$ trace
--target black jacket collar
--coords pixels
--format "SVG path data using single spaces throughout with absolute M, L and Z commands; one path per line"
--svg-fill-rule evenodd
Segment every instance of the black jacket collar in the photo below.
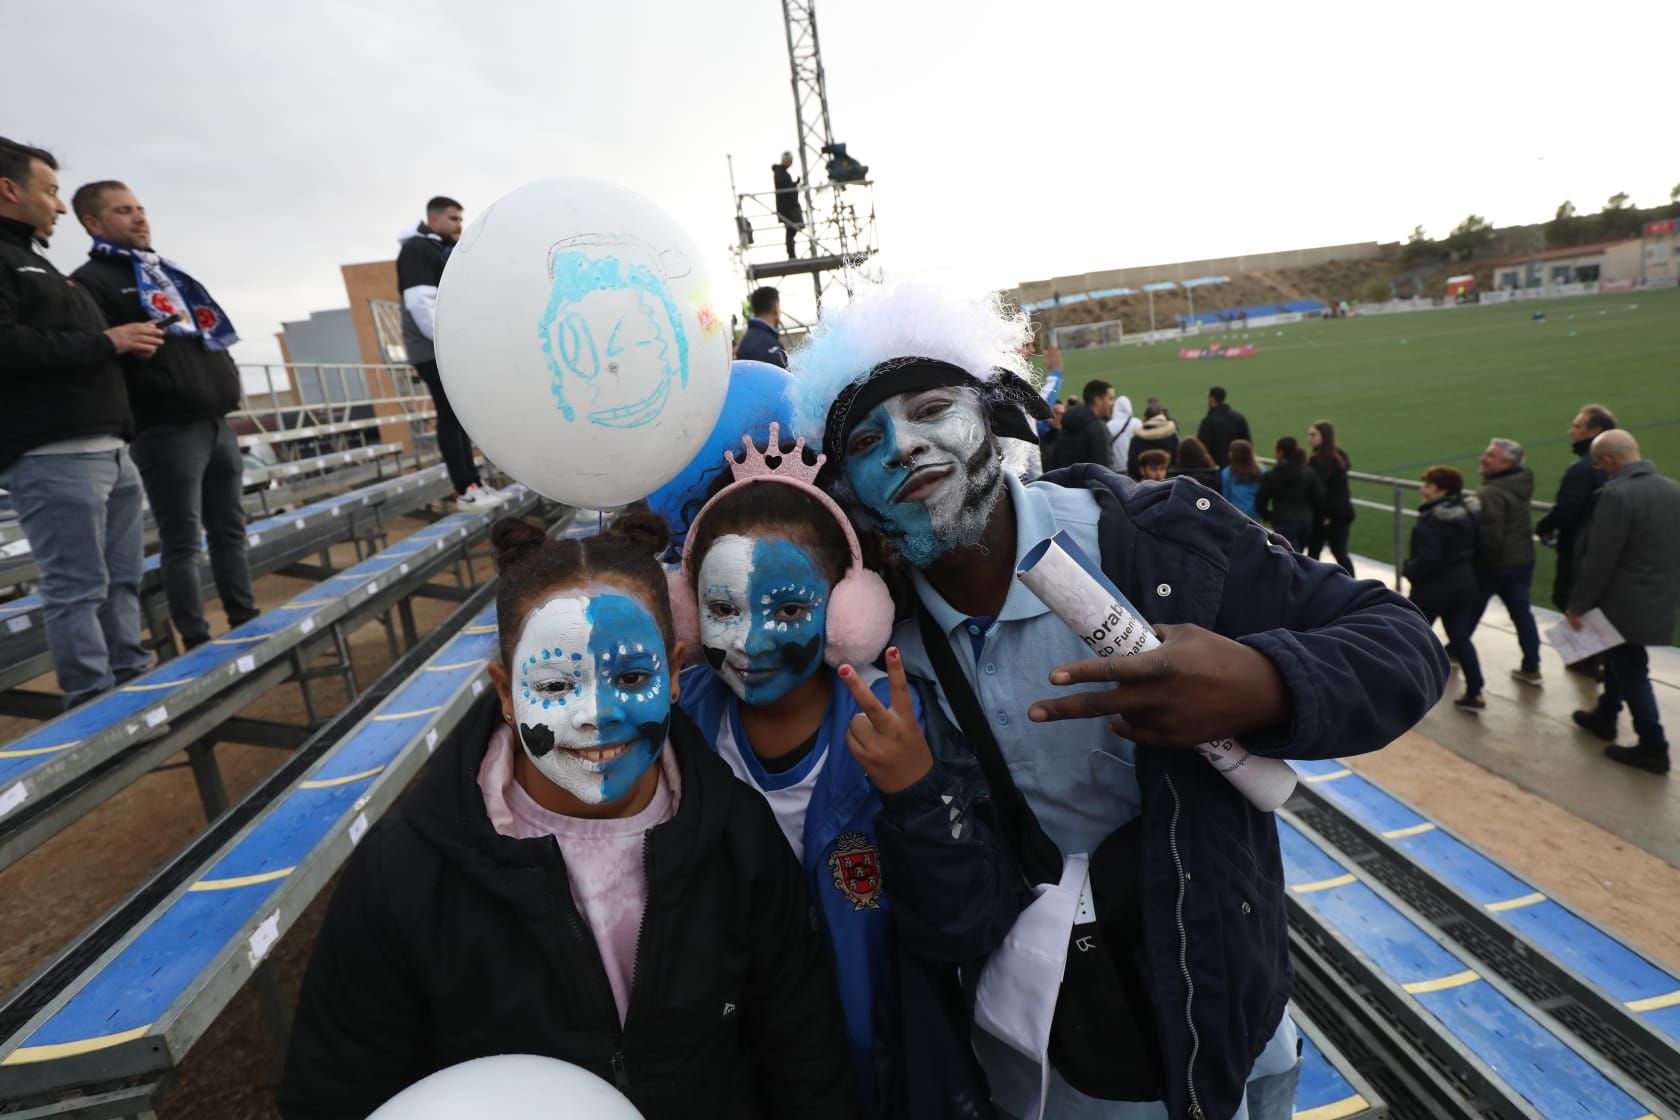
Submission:
M 23 247 L 30 247 L 39 241 L 34 227 L 26 223 L 15 219 L 0 217 L 0 239 L 11 242 Z

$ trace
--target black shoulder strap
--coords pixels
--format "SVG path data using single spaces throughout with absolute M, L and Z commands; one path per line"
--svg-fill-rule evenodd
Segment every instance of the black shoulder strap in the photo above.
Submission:
M 1035 883 L 1055 883 L 1061 879 L 1063 860 L 1060 851 L 1043 830 L 1027 802 L 1013 782 L 1006 763 L 971 686 L 950 647 L 949 641 L 925 608 L 918 604 L 918 619 L 923 644 L 943 692 L 966 739 L 979 760 L 1005 836 L 1028 878 Z

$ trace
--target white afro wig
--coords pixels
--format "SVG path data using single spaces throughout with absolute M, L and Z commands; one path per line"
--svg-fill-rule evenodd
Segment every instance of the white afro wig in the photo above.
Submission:
M 795 431 L 820 448 L 829 409 L 844 387 L 866 376 L 877 365 L 890 359 L 916 356 L 950 362 L 986 383 L 1005 371 L 1036 387 L 1040 380 L 1023 352 L 1032 332 L 1025 313 L 1005 305 L 997 293 L 967 289 L 928 277 L 911 277 L 862 289 L 847 305 L 822 317 L 809 339 L 790 354 Z

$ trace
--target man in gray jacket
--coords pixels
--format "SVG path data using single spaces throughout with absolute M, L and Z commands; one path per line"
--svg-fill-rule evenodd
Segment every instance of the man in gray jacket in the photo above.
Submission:
M 1537 686 L 1541 680 L 1539 656 L 1540 638 L 1529 600 L 1535 560 L 1530 511 L 1535 482 L 1533 472 L 1523 466 L 1524 448 L 1514 440 L 1494 438 L 1479 460 L 1483 483 L 1478 492 L 1482 541 L 1477 573 L 1482 610 L 1493 595 L 1500 597 L 1516 630 L 1521 652 L 1521 667 L 1511 671 L 1514 679 Z
M 1617 716 L 1626 703 L 1639 739 L 1635 747 L 1608 746 L 1604 752 L 1614 761 L 1663 775 L 1669 771 L 1668 749 L 1649 675 L 1647 646 L 1670 644 L 1680 608 L 1680 483 L 1659 475 L 1650 461 L 1643 459 L 1633 435 L 1618 428 L 1599 435 L 1592 444 L 1593 463 L 1611 477 L 1600 492 L 1585 537 L 1566 616 L 1571 625 L 1580 629 L 1580 615 L 1599 607 L 1625 641 L 1607 652 L 1604 690 L 1594 711 L 1575 711 L 1575 723 L 1608 741 L 1615 740 Z

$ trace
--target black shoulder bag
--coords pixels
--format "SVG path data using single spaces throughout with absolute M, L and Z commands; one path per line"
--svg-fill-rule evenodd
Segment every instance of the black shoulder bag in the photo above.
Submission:
M 1089 871 L 1096 921 L 1073 926 L 1051 1030 L 1049 1055 L 1052 1066 L 1071 1086 L 1087 1096 L 1106 1100 L 1153 1101 L 1162 1098 L 1160 1075 L 1163 1063 L 1151 1002 L 1142 978 L 1141 818 L 1117 829 L 1090 856 Z M 1005 837 L 1030 881 L 1040 884 L 1061 882 L 1064 860 L 1013 781 L 982 709 L 945 636 L 925 609 L 917 607 L 922 640 L 943 693 L 982 768 Z

